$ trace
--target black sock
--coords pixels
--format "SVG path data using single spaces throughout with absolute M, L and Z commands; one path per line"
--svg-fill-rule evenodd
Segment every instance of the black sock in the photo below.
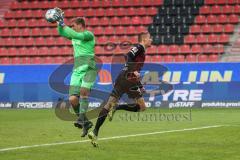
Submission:
M 101 127 L 105 120 L 109 111 L 107 109 L 103 108 L 102 109 L 99 114 L 95 127 L 94 132 L 95 135 L 98 136 L 99 128 Z
M 121 104 L 123 105 L 118 105 L 116 108 L 116 110 L 124 110 L 134 112 L 139 112 L 140 111 L 140 107 L 139 104 Z

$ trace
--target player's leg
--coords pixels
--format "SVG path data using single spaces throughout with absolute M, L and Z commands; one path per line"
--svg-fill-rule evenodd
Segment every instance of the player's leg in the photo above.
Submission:
M 98 116 L 97 122 L 96 122 L 94 130 L 88 134 L 88 136 L 91 140 L 91 142 L 95 148 L 97 145 L 97 138 L 99 131 L 100 128 L 104 122 L 107 116 L 109 111 L 112 107 L 114 105 L 117 103 L 118 103 L 118 98 L 114 97 L 115 96 L 110 96 L 107 102 L 101 110 Z
M 77 116 L 78 117 L 79 117 L 80 103 L 79 104 L 80 88 L 81 82 L 80 80 L 81 78 L 77 73 L 73 72 L 71 76 L 70 86 L 69 91 L 69 101 L 74 111 Z M 82 122 L 81 122 L 77 120 L 78 121 L 74 122 L 74 126 L 80 128 L 82 128 Z
M 79 120 L 83 121 L 83 128 L 82 135 L 80 136 L 85 137 L 87 135 L 88 131 L 93 125 L 91 121 L 89 121 L 86 115 L 87 109 L 88 111 L 89 103 L 89 99 L 90 91 L 93 86 L 94 85 L 97 74 L 96 70 L 92 69 L 89 69 L 84 75 L 83 77 L 81 86 L 80 91 L 80 109 Z
M 137 102 L 136 103 L 128 104 L 122 104 L 114 106 L 110 111 L 108 115 L 109 117 L 109 121 L 112 121 L 113 117 L 113 116 L 117 110 L 124 110 L 132 112 L 138 112 L 143 111 L 145 107 L 145 103 L 143 97 L 142 99 L 143 92 L 142 88 L 141 83 L 139 83 L 133 84 L 129 83 L 125 85 L 126 87 L 124 88 L 128 88 L 128 91 L 126 92 L 129 98 L 133 99 Z

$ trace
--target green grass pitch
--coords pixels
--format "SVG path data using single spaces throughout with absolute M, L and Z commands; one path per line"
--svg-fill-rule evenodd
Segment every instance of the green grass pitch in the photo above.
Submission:
M 128 136 L 116 139 L 108 139 L 99 141 L 99 148 L 93 148 L 89 142 L 35 147 L 3 151 L 1 149 L 23 146 L 28 146 L 46 144 L 50 144 L 59 142 L 82 141 L 87 140 L 87 138 L 80 138 L 80 130 L 74 127 L 71 122 L 59 120 L 51 109 L 33 110 L 35 109 L 25 110 L 7 109 L 5 110 L 0 110 L 0 160 L 125 160 L 204 160 L 240 160 L 240 109 L 192 109 L 191 114 L 189 109 L 149 109 L 144 113 L 138 114 L 123 111 L 117 112 L 112 122 L 106 121 L 100 132 L 99 138 L 106 137 L 141 134 L 165 131 L 172 131 L 159 134 L 146 135 L 142 135 L 131 137 Z M 182 131 L 182 129 L 195 128 L 219 125 L 222 126 L 195 130 L 188 130 Z M 181 130 L 181 132 L 175 131 L 176 130 Z M 153 115 L 157 117 L 150 117 Z

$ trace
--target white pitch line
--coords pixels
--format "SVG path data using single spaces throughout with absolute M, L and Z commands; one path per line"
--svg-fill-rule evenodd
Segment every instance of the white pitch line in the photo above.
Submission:
M 204 129 L 213 128 L 223 127 L 225 125 L 216 125 L 212 126 L 206 126 L 195 128 L 189 128 L 176 130 L 172 130 L 164 131 L 154 132 L 138 134 L 130 135 L 116 136 L 112 137 L 100 138 L 98 139 L 99 141 L 115 139 L 123 138 L 134 137 L 143 136 L 152 135 L 168 133 L 180 132 L 187 131 L 200 130 Z M 80 141 L 76 141 L 60 142 L 56 143 L 40 144 L 27 146 L 23 146 L 8 148 L 4 148 L 0 149 L 0 152 L 16 150 L 31 148 L 41 147 L 48 146 L 52 146 L 68 144 L 83 143 L 91 141 L 89 140 L 84 140 Z

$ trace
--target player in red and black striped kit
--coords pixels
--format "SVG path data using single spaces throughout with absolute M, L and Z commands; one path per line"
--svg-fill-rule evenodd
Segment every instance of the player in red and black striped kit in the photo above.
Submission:
M 100 112 L 94 130 L 88 134 L 88 136 L 91 140 L 91 142 L 96 148 L 97 144 L 97 138 L 99 130 L 101 126 L 104 122 L 108 114 L 110 120 L 112 119 L 113 113 L 117 111 L 118 110 L 125 110 L 129 111 L 134 112 L 144 111 L 146 107 L 145 104 L 144 98 L 142 97 L 144 90 L 140 80 L 140 71 L 144 64 L 145 58 L 145 52 L 146 48 L 150 47 L 152 42 L 152 40 L 149 33 L 147 31 L 146 33 L 142 33 L 138 35 L 138 41 L 139 43 L 135 45 L 131 49 L 127 54 L 127 61 L 123 69 L 120 73 L 115 81 L 114 87 L 107 102 Z M 118 102 L 121 97 L 125 92 L 128 96 L 128 97 L 135 100 L 135 103 L 131 104 L 125 104 L 117 105 Z

